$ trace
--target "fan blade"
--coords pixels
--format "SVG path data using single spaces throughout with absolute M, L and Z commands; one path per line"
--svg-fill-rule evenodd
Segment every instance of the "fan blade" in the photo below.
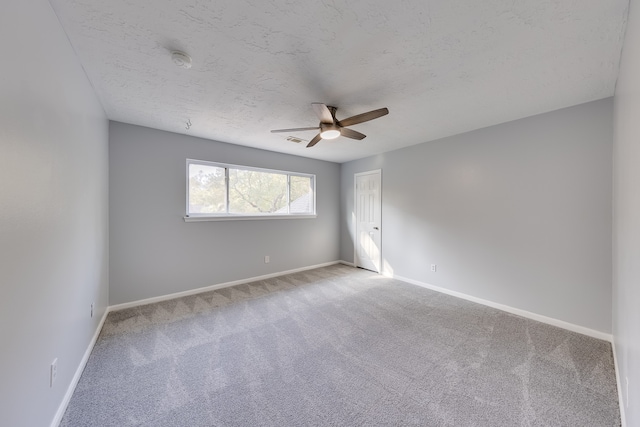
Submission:
M 301 131 L 315 130 L 317 130 L 320 128 L 318 127 L 307 127 L 305 128 L 297 128 L 285 129 L 271 130 L 271 133 L 294 132 Z
M 334 120 L 330 110 L 325 104 L 321 103 L 311 103 L 312 106 L 321 123 L 330 123 L 330 124 L 334 123 Z
M 310 148 L 317 144 L 321 139 L 322 139 L 320 134 L 317 134 L 309 143 L 306 148 Z
M 360 140 L 364 139 L 367 136 L 363 134 L 354 130 L 346 128 L 341 128 L 340 130 L 341 136 L 342 136 L 353 139 Z
M 337 124 L 343 127 L 350 126 L 372 120 L 388 114 L 390 111 L 386 108 L 379 109 L 356 115 L 340 121 Z

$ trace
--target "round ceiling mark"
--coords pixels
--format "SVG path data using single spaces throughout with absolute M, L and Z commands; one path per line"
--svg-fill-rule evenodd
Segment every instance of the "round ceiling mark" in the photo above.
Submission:
M 172 51 L 171 54 L 172 59 L 175 65 L 179 67 L 187 69 L 191 68 L 192 64 L 192 62 L 191 57 L 187 54 L 183 52 L 179 51 Z

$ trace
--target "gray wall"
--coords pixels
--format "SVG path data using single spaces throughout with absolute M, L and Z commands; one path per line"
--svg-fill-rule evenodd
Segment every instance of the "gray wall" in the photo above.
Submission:
M 350 220 L 353 208 L 353 173 L 382 168 L 382 253 L 386 272 L 607 333 L 611 333 L 611 274 L 612 98 L 586 104 L 503 124 L 343 164 L 341 182 L 342 190 L 341 259 L 353 261 L 353 226 Z M 436 274 L 429 271 L 432 263 L 438 266 Z
M 0 374 L 0 426 L 47 426 L 52 422 L 108 303 L 108 121 L 47 0 L 3 0 L 0 18 L 0 36 L 7 48 L 0 61 L 0 339 L 2 349 Z M 58 358 L 58 376 L 53 388 L 49 388 L 49 368 L 53 358 Z M 90 318 L 90 305 L 93 301 L 98 306 L 94 318 Z
M 625 414 L 628 426 L 640 426 L 640 118 L 640 1 L 631 0 L 630 9 L 615 96 L 614 119 L 614 203 L 613 332 L 622 389 L 621 406 Z M 628 379 L 628 392 L 626 385 Z
M 339 164 L 331 163 L 223 143 L 120 123 L 111 122 L 110 130 L 110 304 L 118 304 L 248 278 L 339 260 Z M 317 218 L 185 223 L 186 165 L 187 158 L 282 170 L 317 174 Z M 270 264 L 264 263 L 264 255 L 270 255 Z

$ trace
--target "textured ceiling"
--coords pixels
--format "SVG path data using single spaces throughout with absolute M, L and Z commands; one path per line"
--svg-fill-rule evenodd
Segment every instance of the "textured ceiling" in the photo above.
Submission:
M 332 161 L 342 162 L 613 95 L 629 0 L 405 0 L 303 0 L 50 0 L 110 119 L 210 139 Z M 337 119 L 388 106 L 390 115 L 352 127 L 368 136 L 360 142 L 342 137 L 310 148 L 286 140 L 287 134 L 271 134 L 270 129 L 315 126 L 318 122 L 310 103 L 319 102 L 338 107 Z M 188 53 L 193 59 L 192 69 L 180 69 L 171 62 L 170 51 L 178 49 Z M 291 133 L 308 141 L 314 137 L 314 131 Z

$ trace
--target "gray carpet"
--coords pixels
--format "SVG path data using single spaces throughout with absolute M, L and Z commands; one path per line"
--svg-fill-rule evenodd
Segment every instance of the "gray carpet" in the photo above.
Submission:
M 611 344 L 341 264 L 192 296 L 110 313 L 63 419 L 61 426 L 371 426 L 620 426 Z

